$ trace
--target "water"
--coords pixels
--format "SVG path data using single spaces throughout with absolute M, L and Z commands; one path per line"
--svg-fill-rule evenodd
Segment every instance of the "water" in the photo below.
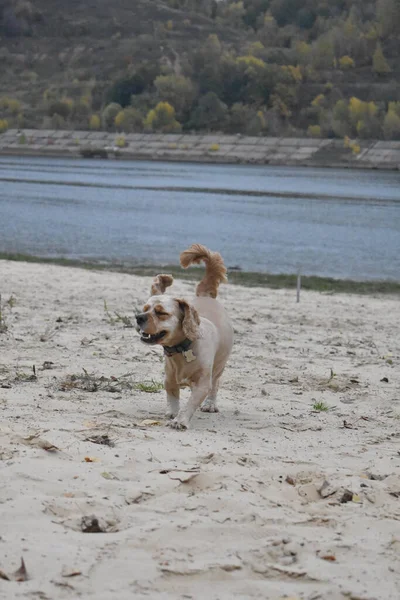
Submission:
M 357 279 L 400 279 L 400 173 L 389 172 L 257 166 L 206 165 L 173 163 L 97 161 L 87 160 L 1 157 L 0 162 L 0 252 L 15 252 L 40 256 L 127 262 L 135 264 L 177 264 L 180 250 L 197 241 L 221 252 L 228 266 L 238 266 L 242 269 L 274 273 L 294 273 L 299 268 L 306 274 Z

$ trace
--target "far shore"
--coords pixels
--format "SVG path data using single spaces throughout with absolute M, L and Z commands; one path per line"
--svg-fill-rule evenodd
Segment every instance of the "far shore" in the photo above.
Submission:
M 138 276 L 153 276 L 158 273 L 163 272 L 171 273 L 175 279 L 194 281 L 199 280 L 202 270 L 193 269 L 186 272 L 176 265 L 138 265 L 125 263 L 97 261 L 88 261 L 64 258 L 41 257 L 24 254 L 0 252 L 0 260 L 20 262 L 50 264 L 68 267 L 74 267 L 94 271 L 105 271 L 130 274 Z M 381 294 L 400 294 L 400 281 L 390 280 L 366 280 L 362 281 L 346 279 L 340 279 L 310 275 L 301 275 L 301 289 L 330 293 Z M 295 289 L 297 285 L 297 274 L 276 274 L 244 271 L 237 268 L 228 266 L 229 283 L 249 287 L 264 287 L 274 289 Z
M 92 158 L 126 160 L 142 160 L 223 164 L 251 164 L 258 165 L 393 170 L 400 171 L 400 141 L 370 140 L 352 140 L 309 138 L 285 138 L 199 133 L 160 134 L 152 133 L 112 133 L 93 131 L 27 130 L 9 130 L 0 135 L 0 156 L 27 156 L 69 158 Z

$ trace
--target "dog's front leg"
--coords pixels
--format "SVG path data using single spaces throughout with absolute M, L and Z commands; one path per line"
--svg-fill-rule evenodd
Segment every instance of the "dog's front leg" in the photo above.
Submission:
M 165 379 L 165 388 L 167 396 L 167 406 L 166 417 L 171 419 L 177 416 L 179 411 L 180 403 L 180 389 L 178 383 L 173 379 L 167 375 Z
M 169 425 L 173 428 L 183 430 L 189 428 L 189 423 L 194 413 L 201 405 L 209 393 L 211 385 L 210 376 L 202 379 L 197 383 L 192 385 L 191 392 L 187 405 L 183 408 L 180 409 L 176 417 Z

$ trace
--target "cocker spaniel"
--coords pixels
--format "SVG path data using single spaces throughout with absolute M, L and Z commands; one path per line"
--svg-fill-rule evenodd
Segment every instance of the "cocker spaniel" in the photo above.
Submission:
M 163 345 L 165 357 L 165 385 L 168 406 L 167 415 L 171 420 L 169 425 L 176 429 L 187 429 L 194 413 L 199 406 L 203 412 L 218 412 L 217 403 L 217 393 L 220 379 L 232 349 L 233 341 L 233 329 L 229 318 L 224 308 L 216 298 L 219 284 L 226 281 L 226 268 L 220 253 L 212 252 L 203 245 L 194 244 L 189 248 L 180 254 L 180 261 L 183 268 L 204 261 L 206 268 L 205 275 L 196 288 L 196 297 L 190 302 L 182 299 L 164 295 L 166 288 L 172 285 L 173 279 L 171 275 L 160 274 L 155 277 L 151 289 L 151 296 L 145 305 L 142 312 L 136 316 L 137 328 L 142 342 L 148 345 Z M 191 394 L 186 406 L 180 407 L 180 387 L 191 387 Z

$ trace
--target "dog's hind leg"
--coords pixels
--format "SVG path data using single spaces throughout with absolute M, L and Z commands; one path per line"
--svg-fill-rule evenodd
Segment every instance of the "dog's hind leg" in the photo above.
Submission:
M 209 394 L 207 398 L 206 398 L 201 406 L 201 411 L 204 412 L 214 413 L 219 412 L 217 405 L 217 396 L 219 385 L 220 376 L 213 379 L 212 386 Z

